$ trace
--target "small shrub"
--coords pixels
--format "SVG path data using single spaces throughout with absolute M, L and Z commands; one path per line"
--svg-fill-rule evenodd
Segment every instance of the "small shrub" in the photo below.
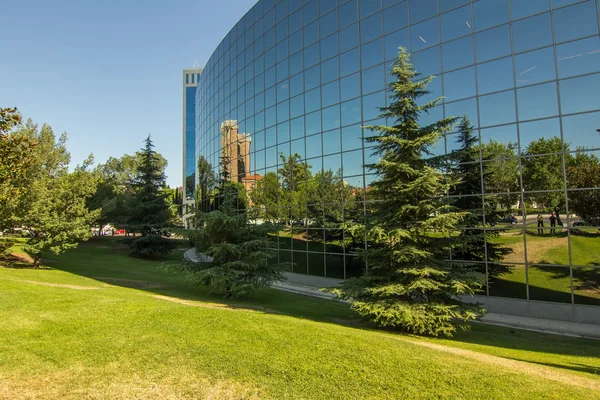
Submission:
M 133 237 L 130 237 L 123 239 L 119 241 L 120 244 L 129 246 L 131 248 L 136 239 L 139 239 L 134 237 Z
M 13 240 L 3 239 L 0 238 L 0 256 L 4 256 L 10 254 L 10 248 L 17 243 Z
M 137 238 L 132 242 L 131 247 L 133 251 L 132 255 L 145 258 L 156 258 L 168 255 L 176 247 L 176 243 L 159 235 L 151 234 Z

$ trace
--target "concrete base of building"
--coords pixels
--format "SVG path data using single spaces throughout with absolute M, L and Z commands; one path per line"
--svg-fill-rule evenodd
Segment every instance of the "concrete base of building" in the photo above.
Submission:
M 486 313 L 480 322 L 487 324 L 514 328 L 550 334 L 586 338 L 600 340 L 600 325 L 579 323 L 556 320 L 518 316 L 505 314 L 493 313 Z
M 497 297 L 475 296 L 473 297 L 464 297 L 463 301 L 482 303 L 484 308 L 490 313 L 496 313 L 524 317 L 561 321 L 569 323 L 577 323 L 597 325 L 600 327 L 600 308 L 596 306 L 577 305 L 528 300 L 505 298 Z
M 295 273 L 284 273 L 287 279 L 287 283 L 297 285 L 315 288 L 337 287 L 341 286 L 343 280 L 339 279 L 328 278 Z

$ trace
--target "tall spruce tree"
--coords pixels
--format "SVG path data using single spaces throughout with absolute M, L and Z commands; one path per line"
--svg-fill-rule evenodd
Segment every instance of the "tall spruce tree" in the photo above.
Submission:
M 441 171 L 428 165 L 425 157 L 431 154 L 429 149 L 455 124 L 455 118 L 447 118 L 426 126 L 419 126 L 419 117 L 434 107 L 440 99 L 418 106 L 418 100 L 429 93 L 426 89 L 433 76 L 417 82 L 418 75 L 409 61 L 409 55 L 402 47 L 390 73 L 397 79 L 389 85 L 391 105 L 382 109 L 381 117 L 391 120 L 394 125 L 367 127 L 379 134 L 366 138 L 368 142 L 376 144 L 375 154 L 381 157 L 380 161 L 367 166 L 379 176 L 369 190 L 379 201 L 368 230 L 369 248 L 360 254 L 369 265 L 363 277 L 346 280 L 342 287 L 330 290 L 351 302 L 352 308 L 365 318 L 380 326 L 394 327 L 418 334 L 452 336 L 458 325 L 463 326 L 466 321 L 477 318 L 482 311 L 478 304 L 465 303 L 458 296 L 472 294 L 482 286 L 484 276 L 465 265 L 451 262 L 449 256 L 453 238 L 451 234 L 469 213 L 454 210 L 444 198 L 451 186 Z
M 487 270 L 489 274 L 495 276 L 506 271 L 505 267 L 498 264 L 510 250 L 488 240 L 498 236 L 498 231 L 492 230 L 484 230 L 483 225 L 498 220 L 498 213 L 494 208 L 494 204 L 486 204 L 485 209 L 482 197 L 482 172 L 485 179 L 489 173 L 482 171 L 480 160 L 480 149 L 478 137 L 474 135 L 470 120 L 466 116 L 461 119 L 458 129 L 459 134 L 456 143 L 460 146 L 449 155 L 451 166 L 450 171 L 457 182 L 450 192 L 453 196 L 452 203 L 455 208 L 468 213 L 461 224 L 457 242 L 453 247 L 453 256 L 455 260 L 480 262 L 475 268 L 484 274 L 486 270 L 485 261 L 489 262 Z
M 173 247 L 170 242 L 160 236 L 161 232 L 167 228 L 171 227 L 169 206 L 167 200 L 168 192 L 164 190 L 166 179 L 163 168 L 160 164 L 151 139 L 150 134 L 145 141 L 145 145 L 140 151 L 142 158 L 131 185 L 135 192 L 128 202 L 127 208 L 128 214 L 124 228 L 133 233 L 141 233 L 142 238 L 136 239 L 132 244 L 134 255 L 149 257 L 167 254 Z

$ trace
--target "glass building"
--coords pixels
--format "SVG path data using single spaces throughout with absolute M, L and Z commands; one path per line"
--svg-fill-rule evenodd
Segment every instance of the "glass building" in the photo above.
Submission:
M 196 102 L 196 90 L 199 82 L 202 69 L 194 68 L 192 69 L 185 69 L 183 72 L 183 118 L 182 122 L 183 132 L 183 191 L 184 206 L 182 216 L 184 224 L 188 225 L 186 222 L 193 210 L 193 204 L 195 185 L 195 171 L 196 167 L 195 158 L 195 152 Z
M 295 273 L 340 279 L 356 276 L 366 267 L 354 255 L 366 242 L 343 229 L 346 222 L 359 222 L 372 208 L 368 187 L 375 178 L 364 165 L 376 160 L 362 138 L 371 133 L 362 126 L 387 123 L 378 117 L 378 108 L 387 104 L 386 85 L 391 80 L 388 71 L 401 45 L 410 51 L 415 68 L 425 76 L 435 75 L 424 102 L 443 96 L 439 106 L 419 120 L 424 125 L 446 117 L 467 115 L 479 139 L 479 160 L 475 165 L 481 172 L 481 181 L 473 193 L 461 194 L 477 201 L 488 221 L 470 228 L 483 230 L 488 243 L 482 259 L 477 260 L 489 281 L 482 295 L 573 304 L 600 305 L 600 68 L 599 1 L 591 0 L 260 0 L 231 30 L 215 50 L 202 73 L 195 96 L 195 159 L 202 157 L 217 171 L 225 154 L 234 171 L 230 178 L 246 190 L 248 214 L 257 221 L 272 220 L 285 224 L 273 243 L 280 261 L 293 261 Z M 432 150 L 435 155 L 448 154 L 457 149 L 456 134 L 450 134 Z

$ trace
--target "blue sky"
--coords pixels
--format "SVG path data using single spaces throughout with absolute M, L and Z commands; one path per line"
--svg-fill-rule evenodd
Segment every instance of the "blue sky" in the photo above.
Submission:
M 0 31 L 2 54 L 0 58 L 0 107 L 18 107 L 24 116 L 39 124 L 49 123 L 58 135 L 66 130 L 73 164 L 79 163 L 93 152 L 97 162 L 103 162 L 110 156 L 119 157 L 126 153 L 132 154 L 140 148 L 145 137 L 151 133 L 158 152 L 162 153 L 169 162 L 167 173 L 169 186 L 181 186 L 182 152 L 182 70 L 193 66 L 196 59 L 203 66 L 228 31 L 254 4 L 256 0 L 178 0 L 174 1 L 158 0 L 137 1 L 127 0 L 82 1 L 78 0 L 0 0 L 1 17 Z

